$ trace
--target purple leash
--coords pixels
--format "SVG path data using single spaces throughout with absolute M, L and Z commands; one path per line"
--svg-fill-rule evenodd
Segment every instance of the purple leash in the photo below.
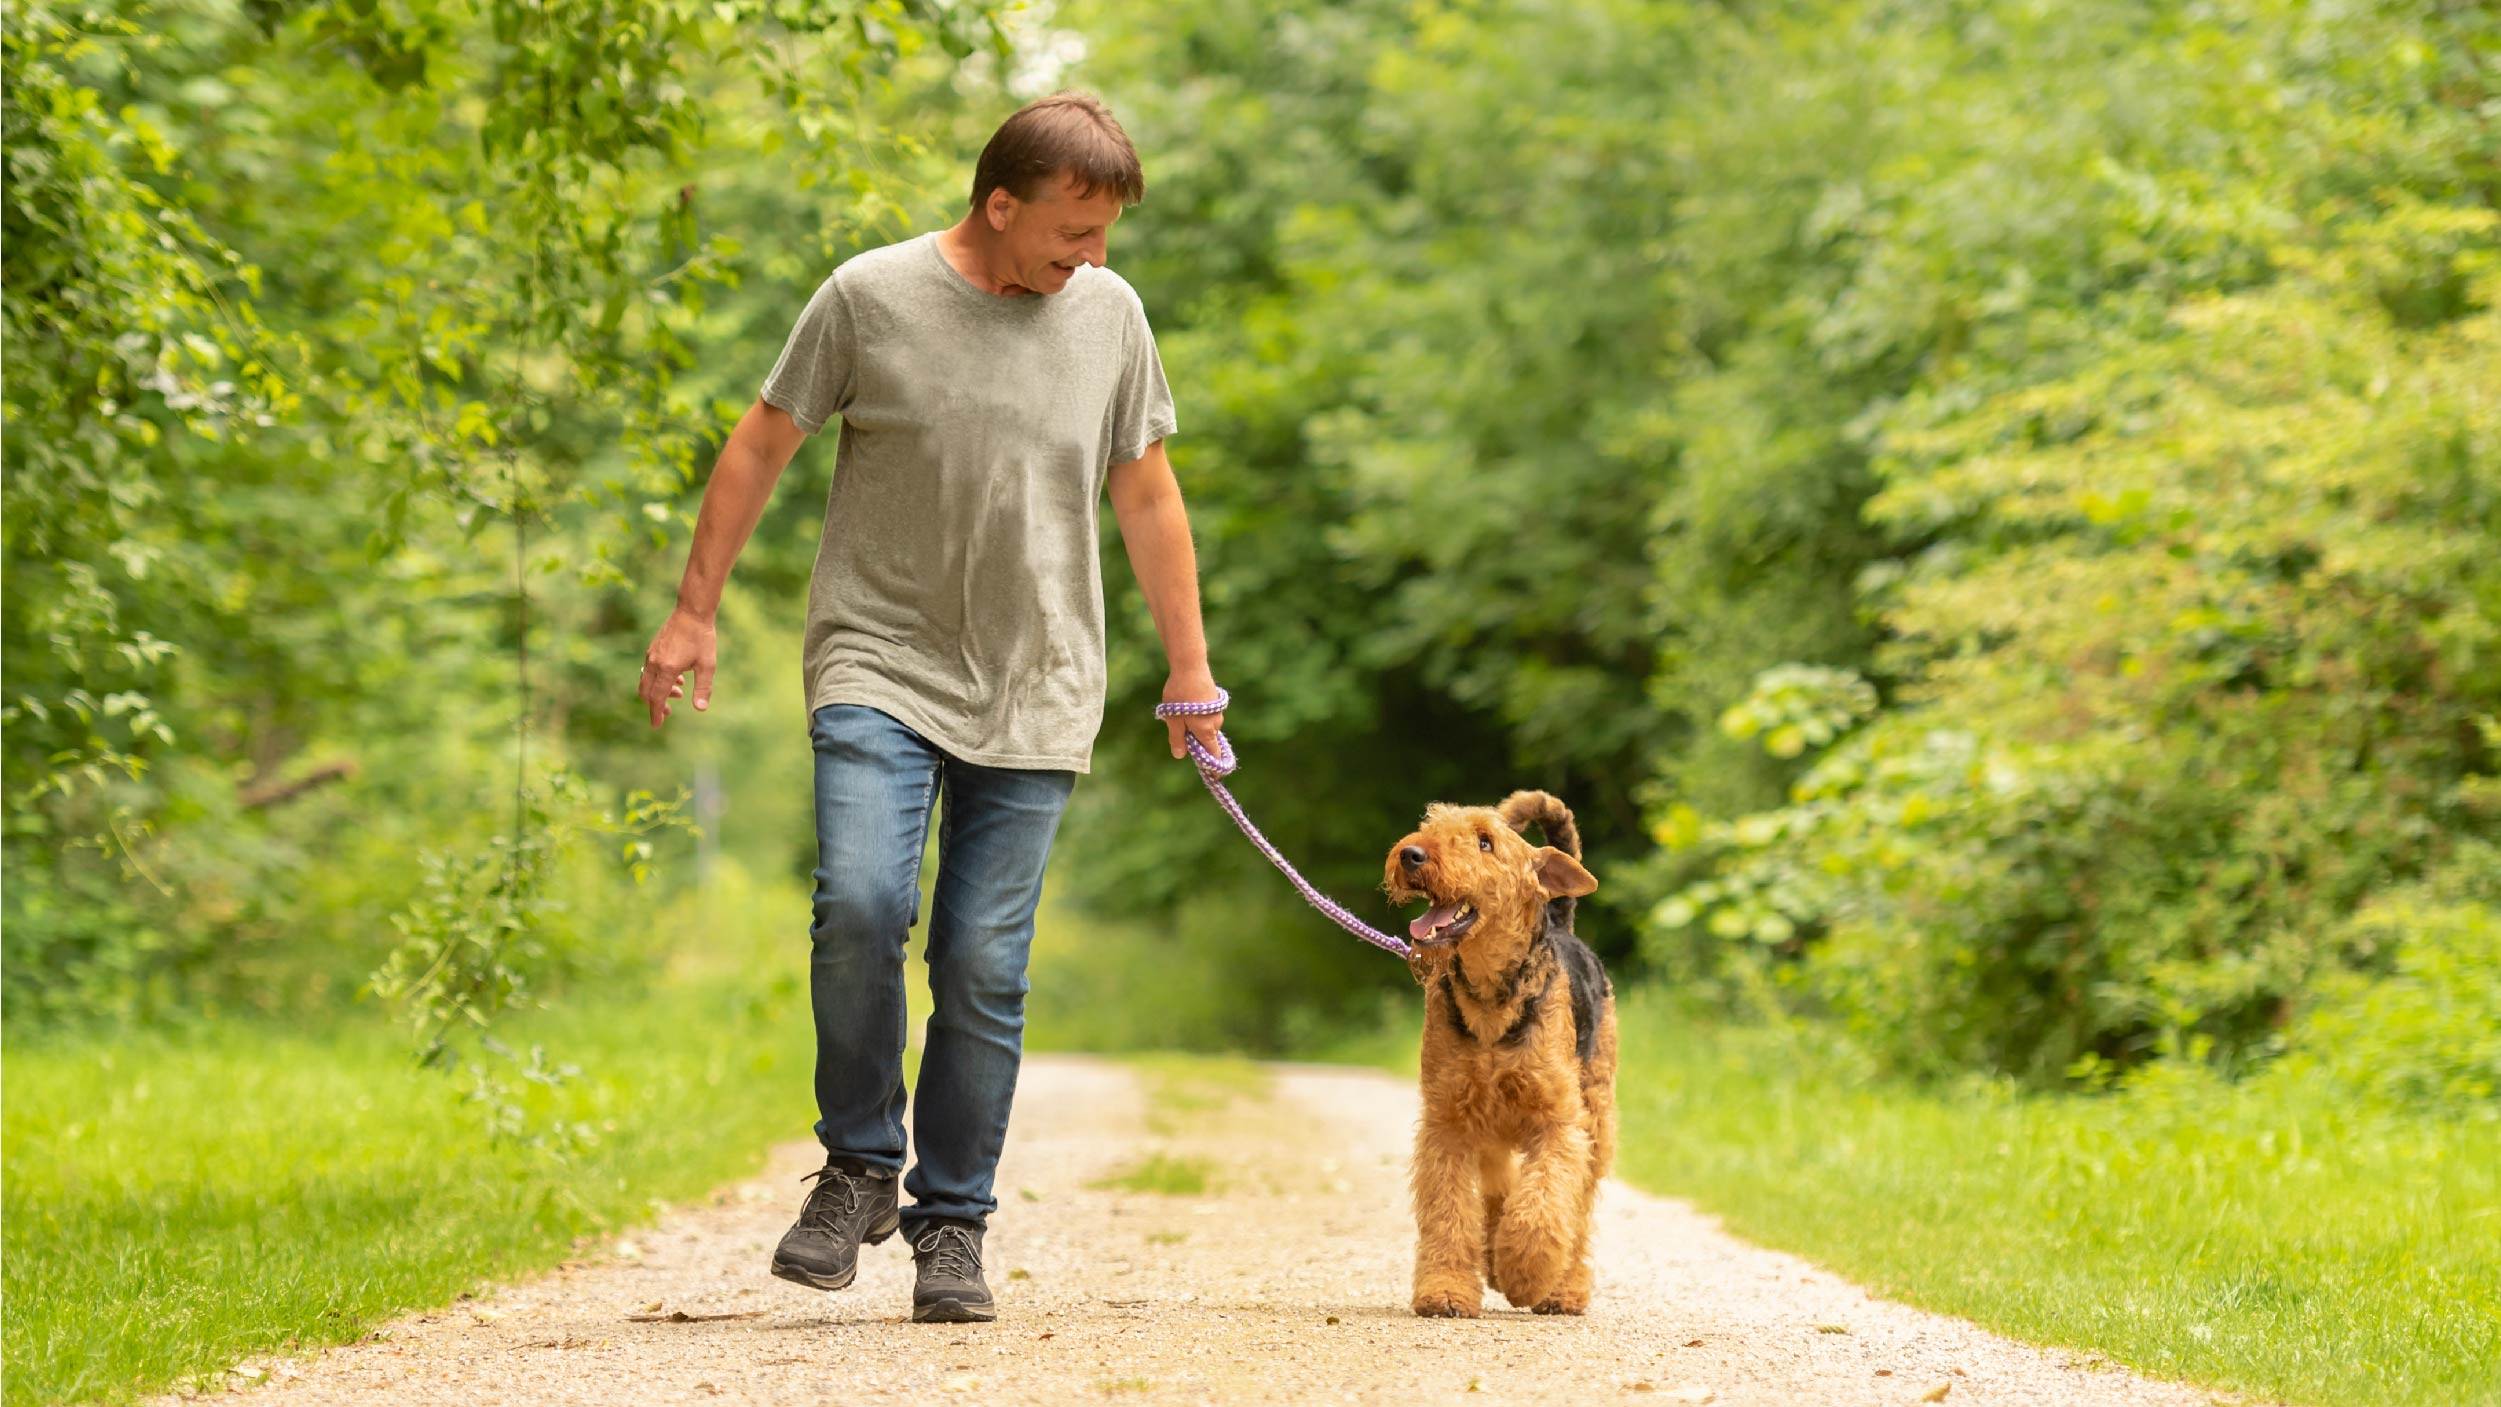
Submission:
M 1184 729 L 1185 748 L 1197 766 L 1202 780 L 1231 819 L 1265 856 L 1281 870 L 1311 905 L 1355 937 L 1402 957 L 1412 955 L 1409 943 L 1368 926 L 1309 884 L 1250 822 L 1240 805 L 1218 779 L 1235 771 L 1238 762 L 1220 729 L 1216 735 L 1219 752 L 1210 754 L 1195 736 Z M 1220 686 L 1214 701 L 1179 701 L 1160 703 L 1154 709 L 1157 718 L 1223 713 L 1229 701 L 1229 692 Z

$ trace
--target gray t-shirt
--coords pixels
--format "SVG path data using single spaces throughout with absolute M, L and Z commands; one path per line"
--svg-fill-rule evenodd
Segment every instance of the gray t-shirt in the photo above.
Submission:
M 1176 428 L 1172 399 L 1140 297 L 1109 268 L 1082 265 L 1058 293 L 1003 296 L 977 289 L 945 259 L 934 231 L 849 257 L 814 292 L 759 393 L 812 435 L 839 416 L 843 424 L 806 614 L 803 669 L 809 711 L 841 701 L 885 710 L 955 757 L 989 766 L 1087 771 L 1103 712 L 1106 669 L 1097 511 L 1110 465 L 1135 459 Z

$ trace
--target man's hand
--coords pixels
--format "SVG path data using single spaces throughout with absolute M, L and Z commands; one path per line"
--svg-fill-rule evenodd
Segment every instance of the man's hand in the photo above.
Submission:
M 649 706 L 651 726 L 658 729 L 670 712 L 669 700 L 683 695 L 682 676 L 691 669 L 695 674 L 693 705 L 699 711 L 708 709 L 716 661 L 716 639 L 713 621 L 681 608 L 673 610 L 648 649 L 637 694 Z
M 1219 712 L 1202 715 L 1179 715 L 1165 718 L 1172 755 L 1177 758 L 1186 757 L 1185 728 L 1211 755 L 1219 752 L 1217 736 L 1224 714 Z M 1218 697 L 1217 686 L 1209 669 L 1171 671 L 1163 691 L 1162 702 L 1206 702 Z

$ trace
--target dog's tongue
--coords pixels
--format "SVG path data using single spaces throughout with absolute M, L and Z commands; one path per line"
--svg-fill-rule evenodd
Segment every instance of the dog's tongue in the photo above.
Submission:
M 1421 941 L 1429 939 L 1435 931 L 1450 923 L 1458 906 L 1455 902 L 1451 904 L 1433 906 L 1424 914 L 1411 921 L 1410 928 L 1411 938 Z

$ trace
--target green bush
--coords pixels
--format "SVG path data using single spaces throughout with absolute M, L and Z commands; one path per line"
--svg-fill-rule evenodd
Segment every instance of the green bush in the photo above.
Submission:
M 1888 1063 L 1917 1071 L 2002 1070 L 2042 1082 L 2197 1050 L 2227 1069 L 2276 1051 L 2316 981 L 2375 969 L 2352 917 L 2384 889 L 2432 871 L 2497 815 L 2490 720 L 2501 710 L 2501 434 L 2493 410 L 2501 262 L 2490 64 L 2501 21 L 2488 7 L 2252 5 L 2229 15 L 2116 0 L 1974 13 L 1927 4 L 1777 6 L 1696 41 L 1719 48 L 1684 98 L 1702 136 L 1678 241 L 1714 278 L 1682 288 L 1695 357 L 1675 386 L 1682 452 L 1655 546 L 1672 645 L 1654 682 L 1724 708 L 1723 740 L 1790 785 L 1787 805 L 1761 810 L 1706 746 L 1663 733 L 1652 769 L 1676 786 L 1649 805 L 1657 856 L 1609 878 L 1648 904 L 1642 951 L 1656 966 L 1841 1023 Z M 1749 699 L 1721 642 L 1730 623 L 1811 615 L 1816 597 L 1774 592 L 1755 616 L 1713 610 L 1843 537 L 1805 530 L 1817 494 L 1834 494 L 1888 554 L 1856 577 L 1875 648 L 1790 653 L 1826 670 L 1765 674 Z M 1853 672 L 1884 701 L 1877 719 L 1816 756 L 1820 736 L 1857 717 Z
M 996 120 L 1007 34 L 985 2 L 855 26 L 846 12 L 785 13 L 763 29 L 730 12 L 652 5 L 572 28 L 502 5 L 407 24 L 373 8 L 65 7 L 39 0 L 14 13 L 0 57 L 7 149 L 5 337 L 9 488 L 0 526 L 0 795 L 8 1022 L 141 1022 L 190 1015 L 328 1015 L 380 960 L 428 850 L 473 851 L 509 811 L 516 752 L 565 762 L 616 791 L 674 791 L 690 718 L 655 740 L 632 709 L 634 666 L 683 563 L 699 480 L 807 294 L 840 252 L 961 200 L 962 165 L 931 134 Z M 823 493 L 783 493 L 741 565 L 741 585 L 803 581 Z
M 2373 899 L 2350 922 L 2343 946 L 2374 960 L 2368 970 L 2330 972 L 2320 980 L 2286 1038 L 2292 1053 L 2283 1065 L 2290 1076 L 2314 1075 L 2347 1094 L 2403 1110 L 2501 1120 L 2501 902 L 2501 850 L 2485 843 L 2467 849 L 2453 883 L 2410 886 Z
M 2268 290 L 2184 302 L 2160 336 L 2121 337 L 2071 375 L 1893 432 L 1876 517 L 1939 542 L 1881 589 L 1895 704 L 1812 766 L 1788 806 L 1714 829 L 1722 871 L 1655 909 L 1652 943 L 1735 940 L 1771 958 L 1779 984 L 1909 1069 L 1994 1068 L 2037 1079 L 2196 1048 L 2229 1065 L 2270 1052 L 2313 981 L 2370 969 L 2396 917 L 2348 922 L 2387 887 L 2436 870 L 2495 818 L 2493 719 L 2501 678 L 2501 411 L 2485 389 L 2501 382 L 2501 217 L 2407 208 L 2346 228 L 2331 248 L 2282 255 L 2296 273 Z M 2407 325 L 2361 273 L 2411 260 L 2421 281 L 2462 287 L 2467 312 L 2427 329 Z M 1764 699 L 1731 713 L 1736 730 L 1787 707 L 1769 675 Z M 2432 925 L 2465 941 L 2481 929 L 2471 905 Z

